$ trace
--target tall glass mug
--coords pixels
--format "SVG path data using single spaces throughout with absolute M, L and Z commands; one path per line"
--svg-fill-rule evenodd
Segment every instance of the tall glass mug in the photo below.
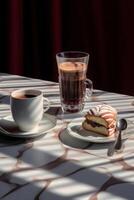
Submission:
M 88 96 L 91 96 L 93 89 L 93 85 L 91 80 L 86 78 L 87 67 L 88 67 L 89 54 L 84 52 L 73 51 L 70 51 L 66 52 L 62 52 L 57 54 L 56 57 L 58 67 L 59 77 L 60 94 L 61 104 L 62 109 L 64 113 L 68 113 L 66 112 L 72 113 L 79 112 L 83 110 L 84 106 L 85 97 Z M 87 95 L 86 94 L 86 88 L 88 88 L 87 93 Z

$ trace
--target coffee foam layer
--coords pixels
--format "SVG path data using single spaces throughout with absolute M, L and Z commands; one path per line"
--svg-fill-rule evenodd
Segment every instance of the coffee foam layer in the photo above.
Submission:
M 64 62 L 60 64 L 59 67 L 60 70 L 70 73 L 69 72 L 71 73 L 74 72 L 79 72 L 87 70 L 86 69 L 86 64 L 81 62 Z

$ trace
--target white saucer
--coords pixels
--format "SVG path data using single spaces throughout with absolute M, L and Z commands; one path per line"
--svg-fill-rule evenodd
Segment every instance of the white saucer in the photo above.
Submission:
M 20 131 L 13 119 L 11 115 L 5 117 L 1 119 L 0 120 L 0 126 L 1 126 L 6 130 L 10 132 L 8 133 L 6 133 L 0 130 L 1 133 L 7 136 L 19 138 L 33 138 L 38 137 L 44 134 L 49 131 L 56 126 L 56 117 L 45 113 L 43 116 L 43 117 L 38 127 L 31 131 L 27 132 Z
M 78 119 L 72 120 L 72 122 L 68 124 L 67 130 L 68 128 L 68 133 L 72 136 L 78 139 L 79 139 L 90 142 L 99 143 L 104 143 L 113 142 L 115 140 L 115 136 L 107 137 L 90 131 L 86 131 L 86 130 L 82 128 L 82 125 L 81 127 L 83 120 L 84 122 L 84 118 L 80 118 Z M 122 135 L 122 139 L 126 139 L 131 137 L 133 136 L 134 138 L 134 123 L 133 123 L 129 121 L 128 124 L 128 128 L 121 133 L 123 133 Z

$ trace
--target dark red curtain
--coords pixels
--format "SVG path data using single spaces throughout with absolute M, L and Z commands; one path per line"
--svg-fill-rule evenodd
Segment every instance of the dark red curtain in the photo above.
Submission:
M 133 95 L 134 93 L 133 81 L 134 67 L 133 51 L 134 41 L 134 31 L 133 27 L 134 15 L 134 0 L 66 0 L 6 0 L 0 2 L 0 72 L 16 74 L 48 80 L 57 81 L 58 78 L 55 54 L 60 51 L 73 50 L 85 51 L 90 54 L 90 58 L 88 72 L 87 76 L 93 80 L 95 88 L 116 92 L 124 93 Z

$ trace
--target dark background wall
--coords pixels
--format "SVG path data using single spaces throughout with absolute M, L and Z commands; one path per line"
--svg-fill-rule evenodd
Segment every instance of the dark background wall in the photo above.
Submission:
M 134 93 L 134 77 L 134 57 L 133 53 L 134 43 L 134 0 L 0 0 L 0 72 L 5 72 L 49 80 L 56 81 L 58 76 L 55 55 L 58 51 L 76 50 L 89 52 L 90 56 L 89 66 L 87 76 L 93 80 L 95 88 L 133 95 Z

